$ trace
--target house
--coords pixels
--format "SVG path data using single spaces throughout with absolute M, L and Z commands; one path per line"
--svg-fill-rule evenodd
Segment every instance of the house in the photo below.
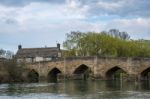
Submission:
M 22 48 L 22 46 L 20 45 L 18 46 L 18 50 L 15 57 L 16 57 L 18 63 L 19 62 L 25 62 L 30 63 L 34 62 L 47 61 L 55 60 L 62 57 L 61 56 L 60 44 L 58 42 L 57 47 L 51 47 L 37 48 Z

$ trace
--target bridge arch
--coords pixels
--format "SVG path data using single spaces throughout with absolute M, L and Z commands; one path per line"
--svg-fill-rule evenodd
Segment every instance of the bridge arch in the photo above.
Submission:
M 58 74 L 63 73 L 57 68 L 55 67 L 51 69 L 48 73 L 48 82 L 57 82 Z
M 39 76 L 38 72 L 33 69 L 29 71 L 27 77 L 29 82 L 34 82 L 32 83 L 39 82 Z
M 140 73 L 140 80 L 150 80 L 150 67 L 148 67 Z
M 89 68 L 87 65 L 83 64 L 82 64 L 76 68 L 73 73 L 74 74 L 81 74 L 87 71 Z
M 73 74 L 74 75 L 81 77 L 83 78 L 80 78 L 85 80 L 90 77 L 89 76 L 89 75 L 91 72 L 90 66 L 89 68 L 87 65 L 84 64 L 79 65 L 77 68 L 74 69 Z
M 105 72 L 105 76 L 107 80 L 115 80 L 120 79 L 126 75 L 128 73 L 126 71 L 118 66 L 115 66 L 109 69 Z

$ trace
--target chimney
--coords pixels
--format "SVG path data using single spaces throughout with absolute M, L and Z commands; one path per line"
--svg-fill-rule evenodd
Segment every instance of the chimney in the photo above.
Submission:
M 22 45 L 18 45 L 18 50 L 22 49 Z
M 57 47 L 60 51 L 60 45 L 61 44 L 57 43 Z

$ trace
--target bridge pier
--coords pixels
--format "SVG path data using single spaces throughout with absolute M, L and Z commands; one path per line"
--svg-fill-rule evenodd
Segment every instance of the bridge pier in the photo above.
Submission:
M 39 76 L 39 82 L 47 82 L 48 80 L 47 76 Z
M 134 74 L 129 74 L 127 78 L 127 81 L 137 82 L 140 81 L 138 77 L 138 75 Z

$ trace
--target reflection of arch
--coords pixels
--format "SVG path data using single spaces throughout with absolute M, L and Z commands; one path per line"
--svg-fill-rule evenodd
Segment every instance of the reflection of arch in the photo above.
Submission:
M 57 77 L 60 72 L 61 74 L 61 71 L 57 68 L 53 68 L 48 74 L 48 81 L 51 82 L 57 82 Z
M 112 68 L 107 71 L 105 75 L 108 80 L 114 80 L 120 78 L 118 79 L 122 78 L 122 76 L 127 73 L 124 71 L 124 70 L 117 66 L 116 66 Z M 122 74 L 123 74 L 123 75 L 122 75 Z
M 149 80 L 150 78 L 150 67 L 148 67 L 148 68 L 141 72 L 141 80 Z
M 39 80 L 39 75 L 33 68 L 28 74 L 28 81 L 31 82 L 38 82 Z
M 73 75 L 74 73 L 77 77 L 77 78 L 74 79 L 84 79 L 85 80 L 89 77 L 90 69 L 89 67 L 83 64 L 81 65 L 74 70 Z M 78 77 L 78 76 L 79 76 L 80 77 Z

